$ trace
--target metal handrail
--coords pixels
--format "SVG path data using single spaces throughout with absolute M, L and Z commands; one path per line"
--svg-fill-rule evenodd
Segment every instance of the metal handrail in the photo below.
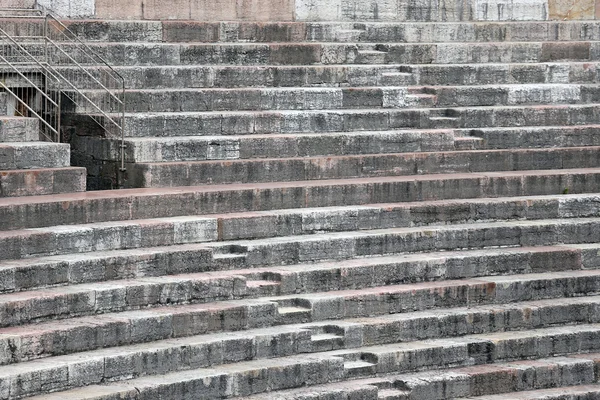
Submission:
M 8 66 L 12 73 L 18 77 L 19 82 L 24 82 L 26 88 L 34 91 L 40 103 L 37 110 L 28 104 L 19 95 L 4 82 L 0 81 L 0 86 L 3 90 L 14 98 L 16 102 L 28 111 L 29 115 L 19 112 L 17 108 L 15 111 L 22 116 L 32 116 L 41 121 L 40 132 L 47 140 L 60 142 L 60 97 L 58 94 L 56 100 L 52 98 L 47 89 L 48 85 L 48 80 L 53 80 L 54 89 L 60 91 L 60 80 L 53 74 L 49 71 L 47 67 L 33 56 L 9 35 L 5 31 L 0 28 L 0 44 L 4 43 L 4 48 L 8 47 L 14 52 L 18 52 L 19 56 L 25 59 L 27 65 L 32 65 L 36 66 L 36 70 L 35 75 L 40 77 L 44 83 L 45 88 L 42 88 L 36 83 L 19 68 L 2 54 L 0 54 L 0 63 Z
M 99 113 L 100 117 L 91 115 L 92 119 L 102 127 L 108 136 L 120 136 L 120 155 L 121 161 L 120 169 L 122 173 L 125 169 L 124 153 L 125 147 L 125 132 L 124 128 L 125 116 L 125 79 L 100 55 L 84 42 L 63 23 L 50 13 L 46 13 L 45 17 L 46 43 L 46 54 L 56 50 L 59 54 L 58 61 L 65 57 L 68 61 L 68 67 L 75 67 L 80 74 L 87 78 L 87 86 L 91 85 L 102 92 L 102 102 L 96 102 L 86 95 L 83 88 L 79 88 L 75 86 L 73 77 L 64 77 L 64 72 L 57 70 L 52 54 L 47 55 L 49 64 L 55 72 L 61 75 L 74 92 L 65 92 L 66 96 L 70 98 L 76 106 L 80 105 L 78 100 L 91 106 L 93 110 Z M 93 72 L 101 74 L 108 82 L 103 82 L 104 79 L 95 76 Z M 94 68 L 86 68 L 86 64 L 91 66 Z M 120 98 L 116 93 L 120 93 Z M 115 118 L 115 114 L 119 116 Z
M 0 15 L 0 19 L 21 19 L 34 21 L 41 26 L 35 26 L 41 31 L 32 36 L 28 34 L 12 36 L 5 32 L 6 36 L 10 38 L 12 46 L 25 53 L 28 61 L 36 60 L 35 65 L 48 76 L 57 78 L 66 89 L 60 92 L 69 99 L 77 112 L 80 107 L 90 109 L 88 116 L 102 128 L 106 137 L 120 137 L 120 172 L 125 171 L 125 128 L 125 79 L 100 55 L 84 42 L 63 23 L 50 13 L 35 9 L 0 8 Z M 37 57 L 26 49 L 30 44 L 34 46 L 43 46 L 43 56 Z M 95 99 L 90 93 L 91 89 L 100 93 L 99 97 Z M 13 62 L 11 66 L 16 68 L 17 63 Z M 7 12 L 11 15 L 1 15 Z

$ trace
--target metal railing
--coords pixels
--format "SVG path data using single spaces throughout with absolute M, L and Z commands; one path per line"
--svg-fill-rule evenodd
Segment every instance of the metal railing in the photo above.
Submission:
M 0 90 L 8 95 L 12 100 L 6 110 L 9 114 L 26 117 L 33 117 L 39 119 L 40 139 L 57 142 L 61 141 L 60 131 L 61 113 L 60 79 L 49 71 L 47 65 L 31 53 L 12 35 L 0 27 Z M 41 15 L 35 10 L 15 10 L 15 14 L 26 12 L 35 18 Z M 17 24 L 13 23 L 3 27 L 15 30 Z M 33 39 L 29 32 L 23 35 L 20 39 L 27 37 Z M 6 16 L 13 21 L 17 21 L 17 16 Z
M 44 121 L 59 133 L 56 137 L 60 137 L 60 118 L 50 120 L 44 119 L 45 111 L 33 113 L 36 104 L 42 99 L 59 99 L 50 104 L 60 110 L 60 94 L 64 95 L 63 110 L 67 109 L 78 118 L 88 118 L 101 128 L 105 137 L 121 139 L 120 170 L 124 171 L 124 148 L 125 80 L 105 59 L 85 43 L 63 23 L 51 14 L 32 9 L 13 9 L 0 8 L 0 80 L 3 90 L 12 91 L 11 96 L 18 98 L 17 103 L 27 110 L 30 115 Z M 28 90 L 35 92 L 35 99 L 29 98 L 26 92 L 16 94 L 13 75 L 26 82 Z M 6 69 L 10 75 L 3 75 Z

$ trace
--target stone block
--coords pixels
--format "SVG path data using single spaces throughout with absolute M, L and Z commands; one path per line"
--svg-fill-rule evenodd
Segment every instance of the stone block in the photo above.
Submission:
M 596 0 L 548 0 L 549 12 L 549 19 L 562 21 L 563 20 L 589 20 L 595 18 L 596 8 Z
M 294 18 L 294 8 L 295 0 L 237 0 L 237 6 L 236 13 L 237 19 L 242 20 L 267 21 L 292 21 Z
M 45 8 L 62 17 L 73 18 L 81 18 L 95 16 L 95 0 L 36 0 L 37 6 Z

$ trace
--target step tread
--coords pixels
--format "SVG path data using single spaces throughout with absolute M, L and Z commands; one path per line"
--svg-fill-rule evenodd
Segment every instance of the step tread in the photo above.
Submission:
M 374 153 L 354 154 L 334 155 L 285 157 L 277 158 L 272 157 L 228 159 L 189 160 L 177 161 L 142 161 L 136 162 L 136 165 L 145 165 L 149 164 L 160 165 L 199 164 L 228 163 L 227 165 L 239 163 L 260 163 L 282 161 L 293 161 L 320 162 L 351 159 L 365 159 L 371 157 L 375 157 L 383 159 L 387 158 L 406 157 L 411 158 L 416 156 L 421 157 L 425 157 L 429 155 L 438 155 L 442 156 L 456 154 L 487 154 L 491 155 L 498 154 L 522 154 L 545 153 L 555 153 L 559 151 L 574 152 L 585 150 L 600 150 L 600 146 L 575 146 L 571 147 L 528 148 L 516 149 L 491 149 L 457 150 L 431 151 L 390 153 Z M 452 140 L 462 142 L 480 142 L 485 139 L 478 137 L 463 137 L 457 136 Z M 437 117 L 431 120 L 454 120 L 454 118 Z M 184 137 L 181 141 L 186 142 L 191 142 Z
M 124 117 L 148 118 L 162 116 L 179 116 L 183 117 L 188 116 L 217 115 L 231 115 L 280 114 L 284 113 L 291 114 L 337 113 L 342 114 L 377 113 L 402 112 L 414 111 L 423 112 L 430 111 L 435 112 L 439 112 L 441 108 L 432 107 L 430 108 L 375 109 L 371 108 L 336 109 L 332 110 L 274 110 L 244 111 L 190 111 L 174 112 L 170 111 L 164 112 L 158 112 L 154 111 L 141 113 L 142 112 L 126 112 Z M 501 109 L 505 110 L 524 109 L 533 109 L 537 110 L 544 109 L 574 109 L 595 108 L 600 107 L 600 103 L 587 103 L 583 104 L 563 104 L 509 105 L 477 106 L 476 110 L 490 110 Z M 472 106 L 458 106 L 449 108 L 457 112 L 474 110 Z M 449 117 L 437 117 L 440 118 L 451 118 Z M 118 114 L 109 114 L 116 116 Z M 94 115 L 93 113 L 88 115 Z
M 599 398 L 596 396 L 600 396 L 600 385 L 582 385 L 578 386 L 544 389 L 522 392 L 515 392 L 508 394 L 491 395 L 474 397 L 467 398 L 471 400 L 565 400 L 586 399 Z M 594 397 L 578 397 L 574 398 L 569 396 L 577 396 L 580 395 L 593 395 Z
M 313 187 L 333 185 L 349 185 L 353 184 L 387 182 L 422 181 L 464 178 L 481 178 L 501 175 L 507 177 L 557 175 L 567 175 L 577 173 L 600 173 L 600 168 L 579 168 L 581 169 L 547 170 L 540 170 L 493 172 L 462 173 L 450 174 L 438 174 L 434 176 L 420 175 L 413 176 L 358 178 L 312 181 L 308 182 L 302 181 L 277 182 L 273 183 L 233 184 L 220 185 L 165 188 L 153 188 L 110 190 L 93 192 L 63 194 L 48 196 L 31 196 L 20 198 L 6 198 L 0 199 L 0 207 L 16 204 L 34 204 L 50 202 L 80 201 L 84 200 L 91 201 L 96 200 L 138 197 L 161 196 L 169 194 L 179 194 L 203 192 L 236 191 L 243 189 L 253 189 L 287 187 Z

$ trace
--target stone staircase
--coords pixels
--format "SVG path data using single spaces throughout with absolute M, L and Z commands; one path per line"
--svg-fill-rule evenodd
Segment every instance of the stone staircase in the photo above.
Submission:
M 222 23 L 74 20 L 69 25 L 110 60 L 129 82 L 126 122 L 127 189 L 0 198 L 0 399 L 180 400 L 185 399 L 407 400 L 494 399 L 584 400 L 600 399 L 600 150 L 598 88 L 600 22 L 397 23 Z M 91 110 L 72 108 L 65 122 L 82 135 L 72 135 L 73 161 L 87 167 L 91 188 L 111 184 L 119 155 L 119 141 L 97 136 L 85 115 Z
M 9 116 L 0 113 L 0 198 L 9 197 L 44 195 L 84 191 L 86 187 L 86 171 L 83 167 L 70 167 L 70 146 L 66 144 L 60 144 L 41 141 L 37 119 Z M 1 92 L 0 97 L 4 97 Z

